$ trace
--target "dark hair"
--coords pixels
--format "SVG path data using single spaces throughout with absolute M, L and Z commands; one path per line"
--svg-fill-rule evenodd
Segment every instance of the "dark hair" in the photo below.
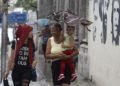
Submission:
M 75 26 L 70 25 L 72 26 L 68 25 L 67 26 L 68 29 L 70 27 L 75 28 Z
M 62 30 L 62 28 L 60 24 L 59 23 L 55 23 L 55 24 L 52 25 L 56 27 L 60 30 L 61 32 Z
M 49 28 L 49 25 L 46 25 L 45 28 Z

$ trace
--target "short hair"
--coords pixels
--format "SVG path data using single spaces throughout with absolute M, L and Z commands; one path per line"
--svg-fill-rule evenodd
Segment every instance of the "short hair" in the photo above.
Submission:
M 60 24 L 58 23 L 53 24 L 54 27 L 57 27 L 61 32 L 62 30 L 62 28 Z

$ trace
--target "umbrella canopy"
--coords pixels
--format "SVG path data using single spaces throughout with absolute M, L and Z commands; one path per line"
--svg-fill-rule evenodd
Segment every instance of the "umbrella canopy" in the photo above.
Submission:
M 39 19 L 35 22 L 41 27 L 44 27 L 48 25 L 49 25 L 49 19 Z
M 64 20 L 67 25 L 75 26 L 78 22 L 80 18 L 76 15 L 70 12 L 66 11 L 64 13 Z

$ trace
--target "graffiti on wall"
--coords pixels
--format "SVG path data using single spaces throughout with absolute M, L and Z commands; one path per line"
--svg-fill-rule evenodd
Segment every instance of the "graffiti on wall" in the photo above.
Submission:
M 99 10 L 100 18 L 102 22 L 102 26 L 101 37 L 101 43 L 104 43 L 105 45 L 107 38 L 107 24 L 108 20 L 107 22 L 108 17 L 107 13 L 108 13 L 109 4 L 110 0 L 100 0 L 99 5 Z
M 101 42 L 102 44 L 106 44 L 107 38 L 107 34 L 110 35 L 108 34 L 112 34 L 111 42 L 115 45 L 119 45 L 120 39 L 120 0 L 92 0 L 94 1 L 93 6 L 93 14 L 94 22 L 98 22 L 97 19 L 98 21 L 98 17 L 99 17 L 101 21 L 102 23 L 100 38 L 101 38 Z M 96 32 L 98 25 L 94 23 L 93 32 L 93 41 L 97 40 L 96 39 L 96 36 L 98 36 L 96 33 Z M 108 24 L 108 16 L 109 15 L 110 15 L 110 12 L 111 14 L 111 17 L 110 17 L 109 18 L 111 18 L 111 23 L 112 24 Z M 110 8 L 110 3 L 112 3 L 112 8 L 111 12 L 108 11 L 109 6 Z M 112 27 L 111 27 L 112 29 L 108 29 L 108 26 L 106 25 L 112 25 Z M 112 31 L 107 31 L 110 30 Z M 107 33 L 110 32 L 112 33 Z M 99 16 L 98 15 L 99 13 Z
M 119 40 L 120 42 L 119 38 L 120 34 L 120 0 L 113 0 L 112 5 L 112 13 L 111 17 L 112 29 L 111 34 L 112 32 L 112 43 L 115 45 L 119 45 Z
M 93 32 L 93 41 L 97 40 L 96 39 L 96 36 L 97 24 L 94 24 L 97 22 L 98 18 L 98 0 L 94 0 L 93 11 L 94 19 Z

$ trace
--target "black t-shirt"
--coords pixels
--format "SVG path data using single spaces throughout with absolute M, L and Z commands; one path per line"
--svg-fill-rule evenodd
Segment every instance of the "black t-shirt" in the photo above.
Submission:
M 29 46 L 27 42 L 25 45 L 24 43 L 22 47 L 21 47 L 17 56 L 17 58 L 15 62 L 17 66 L 26 67 L 29 65 Z M 14 49 L 15 49 L 15 41 L 13 41 L 12 44 L 11 48 Z M 33 58 L 34 56 L 35 48 L 33 44 Z

